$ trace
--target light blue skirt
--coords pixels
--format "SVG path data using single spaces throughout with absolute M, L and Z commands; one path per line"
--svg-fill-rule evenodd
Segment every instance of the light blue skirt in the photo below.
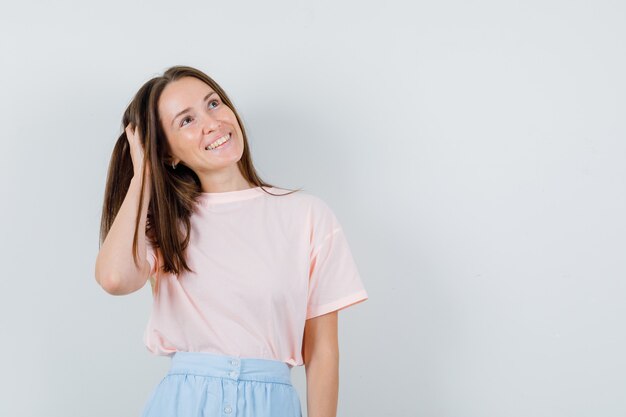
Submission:
M 291 369 L 286 363 L 274 360 L 250 358 L 241 358 L 202 352 L 184 352 L 180 351 L 173 354 L 169 371 L 153 390 L 144 406 L 142 417 L 302 417 L 300 401 L 297 392 L 291 382 Z

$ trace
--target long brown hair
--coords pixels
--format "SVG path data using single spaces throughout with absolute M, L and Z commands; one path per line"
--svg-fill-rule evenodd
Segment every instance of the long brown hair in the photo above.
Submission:
M 258 186 L 268 194 L 276 196 L 285 195 L 302 190 L 302 188 L 283 194 L 273 194 L 261 187 L 275 187 L 259 178 L 252 161 L 245 128 L 239 115 L 225 91 L 210 77 L 199 70 L 188 66 L 173 66 L 166 70 L 163 75 L 152 78 L 140 88 L 124 112 L 122 120 L 122 132 L 114 146 L 108 169 L 101 221 L 99 246 L 103 243 L 124 200 L 134 173 L 129 144 L 124 127 L 131 123 L 135 126 L 142 139 L 144 150 L 144 164 L 142 168 L 142 184 L 140 196 L 144 195 L 146 163 L 150 166 L 151 196 L 148 208 L 145 236 L 139 234 L 139 227 L 144 197 L 141 197 L 136 217 L 135 229 L 132 248 L 135 265 L 139 263 L 138 253 L 138 238 L 147 238 L 162 258 L 162 271 L 172 273 L 179 276 L 182 270 L 192 271 L 185 260 L 184 253 L 189 243 L 190 231 L 190 216 L 195 210 L 201 191 L 200 180 L 193 170 L 181 163 L 173 170 L 170 163 L 170 151 L 158 112 L 158 102 L 162 92 L 168 84 L 186 76 L 194 77 L 208 84 L 221 98 L 222 102 L 232 110 L 241 128 L 243 136 L 244 148 L 242 156 L 237 164 L 244 178 L 251 184 Z M 184 233 L 179 227 L 184 226 Z

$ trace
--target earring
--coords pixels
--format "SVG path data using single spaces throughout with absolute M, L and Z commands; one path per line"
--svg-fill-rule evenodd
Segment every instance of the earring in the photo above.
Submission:
M 175 169 L 176 169 L 176 166 L 173 162 L 172 164 L 172 168 Z

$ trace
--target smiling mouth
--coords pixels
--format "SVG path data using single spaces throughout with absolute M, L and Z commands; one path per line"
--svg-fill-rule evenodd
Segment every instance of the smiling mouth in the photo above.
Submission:
M 213 142 L 204 149 L 206 150 L 212 150 L 220 146 L 225 143 L 231 139 L 232 133 L 229 133 L 220 138 Z

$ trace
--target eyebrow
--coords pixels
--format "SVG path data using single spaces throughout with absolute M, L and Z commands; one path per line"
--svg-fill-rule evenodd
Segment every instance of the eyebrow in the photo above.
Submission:
M 173 125 L 177 118 L 181 115 L 185 113 L 190 110 L 191 110 L 191 107 L 187 107 L 189 108 L 186 108 L 175 115 L 171 123 L 171 125 Z M 206 101 L 211 95 L 216 94 L 214 91 L 210 91 L 204 98 L 203 101 Z

